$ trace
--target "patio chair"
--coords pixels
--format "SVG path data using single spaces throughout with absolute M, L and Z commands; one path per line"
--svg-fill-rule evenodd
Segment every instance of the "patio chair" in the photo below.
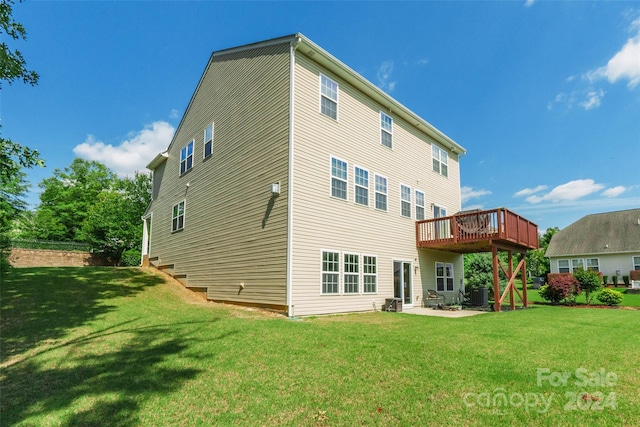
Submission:
M 445 303 L 445 299 L 444 295 L 440 294 L 434 290 L 430 289 L 427 289 L 427 295 L 423 298 L 424 306 L 426 307 L 435 305 L 436 306 L 440 305 Z

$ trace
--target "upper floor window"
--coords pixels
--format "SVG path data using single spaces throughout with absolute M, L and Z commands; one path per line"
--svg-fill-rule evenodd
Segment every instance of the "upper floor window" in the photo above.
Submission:
M 355 192 L 355 203 L 367 206 L 369 205 L 368 199 L 369 183 L 369 172 L 366 170 L 356 166 L 355 169 L 355 176 L 354 180 Z
M 424 220 L 425 218 L 425 197 L 424 193 L 418 190 L 415 190 L 415 200 L 416 220 Z
M 332 156 L 331 161 L 331 196 L 347 200 L 347 162 L 338 159 Z
M 321 74 L 321 97 L 320 109 L 321 113 L 337 121 L 338 105 L 338 85 L 336 82 Z
M 172 217 L 172 232 L 184 229 L 185 205 L 185 201 L 182 201 L 177 204 L 173 206 Z
M 401 215 L 406 217 L 411 218 L 411 188 L 405 185 L 401 185 Z
M 380 112 L 381 140 L 381 144 L 390 148 L 392 148 L 393 122 L 393 119 L 388 115 L 383 112 Z
M 180 175 L 181 175 L 192 169 L 193 165 L 193 159 L 194 141 L 192 140 L 191 142 L 181 149 L 180 156 Z
M 213 137 L 214 131 L 214 124 L 212 123 L 211 125 L 204 129 L 204 158 L 211 156 L 212 152 Z
M 432 144 L 432 149 L 433 171 L 434 171 L 446 177 L 448 176 L 448 156 L 446 151 L 440 148 L 434 144 Z
M 380 175 L 375 174 L 375 208 L 380 210 L 387 211 L 387 178 Z

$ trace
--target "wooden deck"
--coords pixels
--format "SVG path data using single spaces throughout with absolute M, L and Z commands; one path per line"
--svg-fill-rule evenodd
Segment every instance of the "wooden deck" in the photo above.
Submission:
M 416 221 L 416 240 L 418 248 L 427 248 L 459 253 L 491 252 L 493 246 L 497 245 L 519 251 L 524 251 L 538 248 L 538 229 L 536 224 L 504 208 L 490 210 L 462 212 L 452 216 Z

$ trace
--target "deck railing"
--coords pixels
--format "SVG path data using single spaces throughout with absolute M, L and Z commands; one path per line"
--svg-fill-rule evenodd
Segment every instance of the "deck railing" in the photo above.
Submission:
M 452 216 L 416 221 L 416 241 L 418 247 L 435 247 L 454 244 L 472 243 L 490 240 L 499 240 L 511 242 L 532 249 L 538 247 L 538 238 L 537 225 L 505 208 L 499 208 L 494 210 L 463 212 Z

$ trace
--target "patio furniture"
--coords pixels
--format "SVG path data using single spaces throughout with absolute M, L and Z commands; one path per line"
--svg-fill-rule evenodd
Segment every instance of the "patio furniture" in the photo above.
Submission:
M 423 299 L 424 306 L 426 307 L 435 305 L 436 306 L 440 305 L 445 303 L 445 297 L 434 290 L 428 289 L 426 290 L 427 294 Z

